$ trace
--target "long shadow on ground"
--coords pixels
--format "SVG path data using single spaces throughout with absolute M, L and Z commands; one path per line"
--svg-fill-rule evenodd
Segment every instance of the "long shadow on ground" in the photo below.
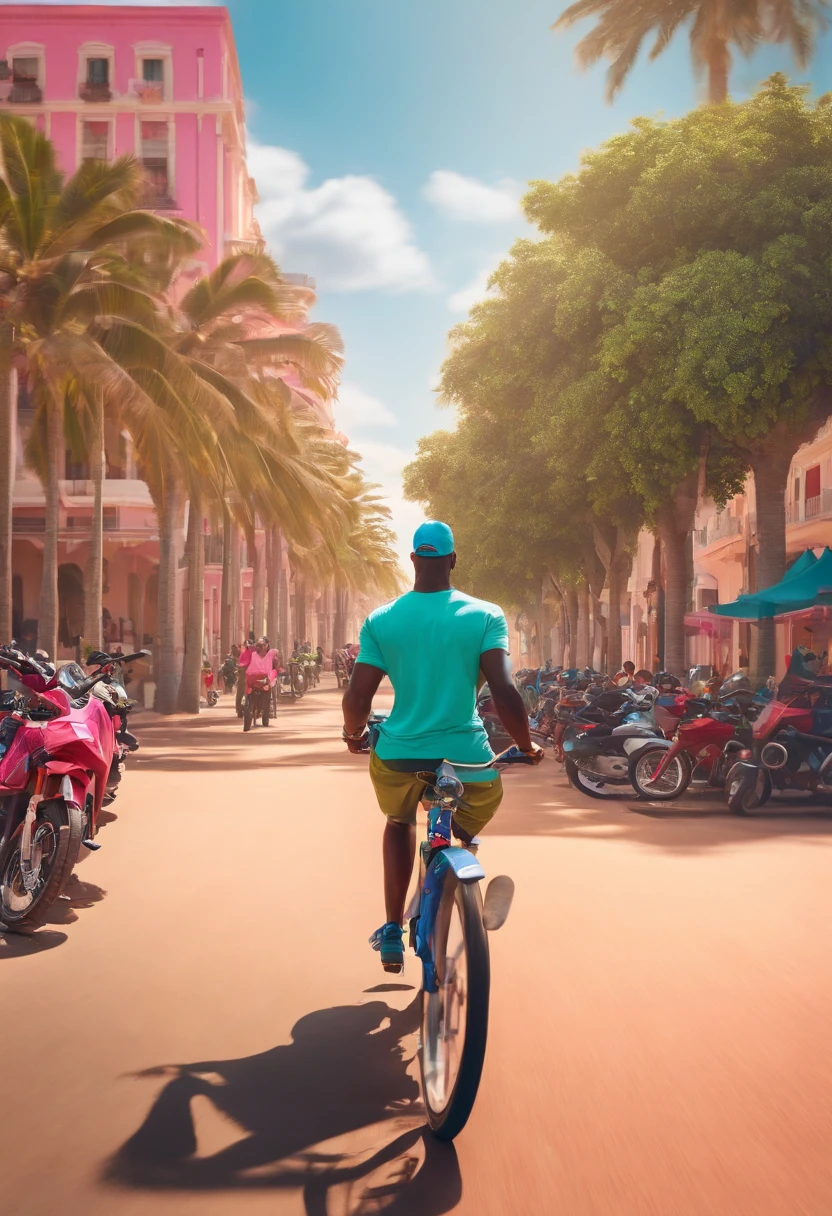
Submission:
M 355 1214 L 383 1209 L 392 1216 L 440 1216 L 458 1204 L 462 1187 L 454 1148 L 437 1143 L 425 1130 L 418 1085 L 409 1072 L 408 1044 L 418 1027 L 419 997 L 405 1009 L 395 1010 L 382 1001 L 319 1010 L 301 1018 L 292 1030 L 292 1043 L 252 1057 L 161 1066 L 144 1071 L 139 1077 L 167 1077 L 141 1126 L 106 1165 L 103 1176 L 108 1183 L 134 1189 L 227 1190 L 246 1188 L 294 1188 L 302 1191 L 307 1216 L 326 1216 L 328 1197 L 337 1191 L 339 1211 Z M 223 1117 L 233 1141 L 221 1150 L 201 1155 L 193 1100 L 207 1100 Z

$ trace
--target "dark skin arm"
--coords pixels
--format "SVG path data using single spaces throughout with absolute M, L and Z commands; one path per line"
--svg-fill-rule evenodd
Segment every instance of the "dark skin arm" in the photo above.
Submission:
M 372 665 L 356 662 L 342 702 L 345 732 L 349 734 L 359 734 L 366 726 L 372 707 L 373 697 L 386 673 Z M 363 738 L 355 741 L 346 741 L 350 752 L 361 752 L 363 748 Z
M 504 651 L 495 649 L 482 654 L 480 660 L 481 670 L 488 684 L 494 706 L 503 725 L 521 751 L 534 754 L 536 763 L 543 759 L 543 753 L 541 749 L 533 747 L 530 735 L 528 717 L 522 697 L 513 682 L 508 654 Z

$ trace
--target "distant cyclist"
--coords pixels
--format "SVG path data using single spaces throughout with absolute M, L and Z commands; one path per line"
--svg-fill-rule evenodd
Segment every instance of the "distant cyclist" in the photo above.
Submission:
M 494 756 L 476 706 L 477 689 L 483 678 L 487 680 L 496 711 L 517 746 L 539 763 L 544 752 L 532 742 L 524 703 L 513 682 L 508 656 L 508 629 L 503 609 L 452 588 L 449 580 L 456 563 L 453 533 L 446 523 L 430 520 L 416 530 L 411 557 L 415 570 L 414 590 L 372 612 L 361 629 L 359 654 L 343 701 L 345 742 L 352 752 L 364 750 L 373 697 L 386 673 L 396 694 L 392 712 L 381 726 L 378 742 L 370 761 L 370 774 L 381 809 L 387 817 L 383 840 L 385 923 L 370 939 L 385 968 L 403 964 L 402 919 L 415 853 L 415 814 L 426 785 L 415 776 L 418 771 L 434 771 L 443 759 L 471 765 L 487 763 Z M 468 773 L 463 798 L 466 808 L 455 812 L 453 834 L 468 844 L 492 818 L 502 799 L 501 777 L 495 769 Z

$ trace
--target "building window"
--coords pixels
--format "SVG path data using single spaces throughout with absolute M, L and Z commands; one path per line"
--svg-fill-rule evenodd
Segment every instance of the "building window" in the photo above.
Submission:
M 86 42 L 79 48 L 78 77 L 78 92 L 81 99 L 91 103 L 111 101 L 115 72 L 114 49 L 108 44 L 97 42 Z
M 141 63 L 141 77 L 138 88 L 138 92 L 142 101 L 148 103 L 160 103 L 165 97 L 165 67 L 164 60 L 160 58 L 144 58 Z
M 173 99 L 173 68 L 172 47 L 166 43 L 146 41 L 134 45 L 136 69 L 132 90 L 143 103 L 156 103 Z
M 141 121 L 141 159 L 148 185 L 147 202 L 149 206 L 161 208 L 171 205 L 171 180 L 169 168 L 169 130 L 167 121 Z
M 94 160 L 110 160 L 109 142 L 110 124 L 105 120 L 100 121 L 84 121 L 82 125 L 82 138 L 81 159 L 83 163 Z
M 820 465 L 816 465 L 805 470 L 804 475 L 805 481 L 803 519 L 808 520 L 816 518 L 821 514 L 822 497 L 821 492 L 821 472 Z
M 9 97 L 10 102 L 27 103 L 39 103 L 42 99 L 42 90 L 40 85 L 41 73 L 41 60 L 36 56 L 13 56 L 11 65 L 12 85 Z
M 91 58 L 87 60 L 87 83 L 91 85 L 96 85 L 109 86 L 109 60 L 106 58 Z
M 151 58 L 143 59 L 142 68 L 142 78 L 145 83 L 157 83 L 160 85 L 164 85 L 164 61 L 161 59 Z
M 80 94 L 83 100 L 94 102 L 110 101 L 112 95 L 110 87 L 110 61 L 106 58 L 88 58 L 86 64 L 86 79 L 81 83 Z

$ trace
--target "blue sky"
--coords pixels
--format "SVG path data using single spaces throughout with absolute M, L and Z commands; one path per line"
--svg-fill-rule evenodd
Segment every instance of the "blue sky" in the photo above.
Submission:
M 639 64 L 614 106 L 603 103 L 603 66 L 584 74 L 574 67 L 573 50 L 580 33 L 554 34 L 549 29 L 566 0 L 229 0 L 249 110 L 250 163 L 261 195 L 260 221 L 284 270 L 312 273 L 319 283 L 318 319 L 337 323 L 346 341 L 347 363 L 338 421 L 365 457 L 367 472 L 388 490 L 404 553 L 420 510 L 400 500 L 399 471 L 412 454 L 418 437 L 452 423 L 452 414 L 437 407 L 432 389 L 446 348 L 446 333 L 483 289 L 486 275 L 526 227 L 516 204 L 526 181 L 556 177 L 577 167 L 581 152 L 623 129 L 635 114 L 676 116 L 702 100 L 702 85 L 693 78 L 684 32 L 657 62 Z M 752 61 L 737 60 L 730 80 L 734 97 L 746 96 L 773 69 L 812 82 L 816 90 L 832 89 L 832 37 L 822 41 L 810 72 L 797 75 L 787 48 L 768 48 Z

